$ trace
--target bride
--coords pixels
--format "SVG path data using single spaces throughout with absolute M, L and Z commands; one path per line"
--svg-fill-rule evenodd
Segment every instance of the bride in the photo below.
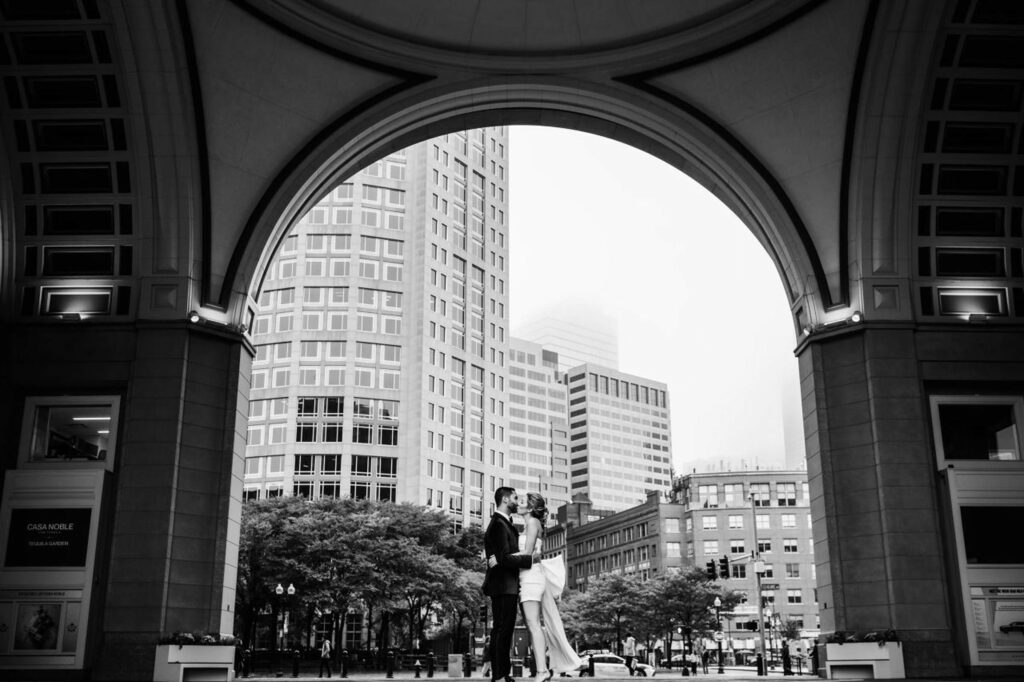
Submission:
M 536 663 L 537 674 L 533 679 L 539 682 L 548 682 L 555 673 L 567 673 L 577 670 L 582 662 L 567 640 L 556 600 L 561 594 L 565 580 L 565 568 L 562 556 L 534 563 L 531 568 L 519 570 L 520 598 L 529 633 Z M 545 500 L 539 493 L 527 493 L 527 504 L 523 514 L 525 521 L 525 533 L 519 536 L 519 554 L 531 554 L 542 550 L 544 523 L 548 515 Z M 487 558 L 491 567 L 497 563 L 493 555 Z M 550 661 L 550 668 L 545 671 L 546 661 Z M 546 629 L 541 625 L 542 614 Z

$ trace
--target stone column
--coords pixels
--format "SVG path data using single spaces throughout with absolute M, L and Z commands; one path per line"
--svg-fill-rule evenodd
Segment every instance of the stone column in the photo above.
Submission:
M 234 604 L 250 358 L 240 338 L 191 326 L 140 327 L 125 403 L 114 506 L 102 638 L 93 674 L 94 679 L 150 679 L 158 636 L 176 631 L 231 632 Z
M 937 474 L 930 442 L 927 407 L 913 329 L 862 328 L 811 340 L 799 352 L 808 470 L 822 632 L 896 630 L 902 640 L 907 677 L 958 675 L 962 670 L 956 659 L 949 604 L 950 582 L 945 570 L 937 487 Z

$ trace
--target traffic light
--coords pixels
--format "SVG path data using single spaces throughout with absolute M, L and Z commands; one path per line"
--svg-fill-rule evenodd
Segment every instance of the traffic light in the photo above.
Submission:
M 715 561 L 711 560 L 706 563 L 706 568 L 707 576 L 709 580 L 716 580 L 718 576 L 716 572 Z
M 719 569 L 718 567 L 719 574 L 722 579 L 728 579 L 730 574 L 729 565 L 729 558 L 726 556 L 722 556 L 718 561 Z

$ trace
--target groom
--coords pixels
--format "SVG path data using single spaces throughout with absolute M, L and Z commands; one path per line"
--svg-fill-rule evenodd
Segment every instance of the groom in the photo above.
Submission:
M 496 510 L 489 524 L 484 537 L 485 556 L 495 556 L 497 564 L 487 569 L 483 584 L 483 592 L 491 598 L 493 621 L 493 627 L 490 640 L 491 679 L 496 682 L 514 682 L 510 675 L 511 671 L 510 652 L 516 619 L 519 588 L 519 570 L 531 568 L 534 559 L 539 560 L 539 555 L 514 555 L 518 550 L 518 532 L 511 520 L 511 515 L 518 511 L 518 497 L 514 488 L 500 487 L 495 493 Z

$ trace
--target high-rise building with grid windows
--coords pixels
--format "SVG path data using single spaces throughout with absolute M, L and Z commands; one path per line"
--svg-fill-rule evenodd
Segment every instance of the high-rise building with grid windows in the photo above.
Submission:
M 671 465 L 670 412 L 667 385 L 595 364 L 583 364 L 568 371 L 564 379 L 568 389 L 572 494 L 585 493 L 596 508 L 614 511 L 621 511 L 642 503 L 648 491 L 665 491 L 671 487 Z
M 493 490 L 504 482 L 508 437 L 508 184 L 507 129 L 498 127 L 446 135 L 389 155 L 333 189 L 301 219 L 281 245 L 264 283 L 252 335 L 255 344 L 244 490 L 246 499 L 280 495 L 339 496 L 425 503 L 451 512 L 455 526 L 482 522 L 490 513 Z
M 510 344 L 509 381 L 509 418 L 508 483 L 520 493 L 534 491 L 543 495 L 551 513 L 550 522 L 555 523 L 554 511 L 571 501 L 567 400 L 567 389 L 561 380 L 557 354 L 539 345 L 513 337 Z

